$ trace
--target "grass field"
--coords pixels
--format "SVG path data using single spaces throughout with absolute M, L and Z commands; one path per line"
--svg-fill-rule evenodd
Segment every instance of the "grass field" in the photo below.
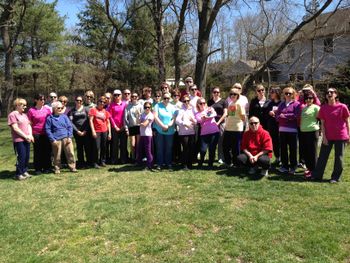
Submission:
M 128 166 L 112 166 L 99 170 L 83 170 L 76 174 L 66 173 L 41 175 L 21 182 L 13 180 L 15 158 L 10 140 L 10 133 L 3 118 L 0 127 L 0 262 L 241 262 L 350 262 L 350 206 L 349 149 L 346 149 L 345 168 L 342 182 L 338 184 L 304 182 L 301 175 L 281 176 L 273 173 L 267 178 L 260 179 L 246 176 L 242 171 L 217 169 L 167 172 L 144 172 Z M 332 166 L 330 161 L 325 179 L 329 179 Z

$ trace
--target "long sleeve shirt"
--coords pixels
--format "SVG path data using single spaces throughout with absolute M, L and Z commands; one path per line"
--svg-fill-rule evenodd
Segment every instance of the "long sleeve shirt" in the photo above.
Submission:
M 215 134 L 213 133 L 219 132 L 219 129 L 215 121 L 216 113 L 214 109 L 212 108 L 208 108 L 201 112 L 197 112 L 195 116 L 197 121 L 201 126 L 201 131 L 200 135 Z M 202 118 L 203 116 L 207 116 L 207 118 Z
M 178 130 L 179 135 L 194 135 L 195 133 L 195 126 L 196 122 L 197 122 L 193 112 L 192 108 L 187 109 L 183 107 L 179 110 L 179 112 L 176 118 L 176 125 L 177 123 L 179 129 Z
M 48 137 L 50 141 L 51 142 L 59 140 L 66 138 L 71 138 L 73 135 L 73 127 L 70 120 L 69 119 L 65 114 L 61 114 L 59 115 L 52 115 L 48 116 L 48 117 L 45 124 L 45 130 Z
M 135 103 L 137 104 L 129 103 L 125 109 L 124 116 L 124 124 L 126 128 L 136 126 L 138 126 L 140 122 L 139 120 L 141 115 L 143 111 L 143 107 L 141 103 Z
M 300 109 L 300 103 L 297 101 L 293 100 L 292 102 L 286 103 L 285 101 L 280 104 L 277 111 L 276 116 L 276 118 L 279 124 L 279 131 L 284 132 L 297 132 L 298 124 L 298 120 Z
M 272 157 L 272 141 L 271 137 L 267 131 L 265 130 L 260 126 L 257 131 L 247 130 L 249 131 L 244 132 L 241 145 L 241 150 L 246 150 L 252 154 L 254 156 L 263 151 L 267 151 L 270 158 Z

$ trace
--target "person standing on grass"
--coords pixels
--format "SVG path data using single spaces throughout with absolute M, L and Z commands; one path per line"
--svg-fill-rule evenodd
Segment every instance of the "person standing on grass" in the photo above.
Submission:
M 28 167 L 30 155 L 30 143 L 35 141 L 32 135 L 32 129 L 30 125 L 30 122 L 25 112 L 27 105 L 27 101 L 21 98 L 17 98 L 13 103 L 15 110 L 11 112 L 8 116 L 8 124 L 11 129 L 12 138 L 15 151 L 17 157 L 16 166 L 16 172 L 15 179 L 20 180 L 24 180 L 32 176 L 28 173 Z
M 216 147 L 220 136 L 220 131 L 217 125 L 215 120 L 216 114 L 215 110 L 211 107 L 208 107 L 204 98 L 199 98 L 197 101 L 197 112 L 195 115 L 197 122 L 201 126 L 200 133 L 200 156 L 199 167 L 202 167 L 205 157 L 207 149 L 209 148 L 209 154 L 208 167 L 213 169 L 213 165 L 215 158 Z
M 94 145 L 94 138 L 92 137 L 91 128 L 89 124 L 89 128 L 87 134 L 87 139 L 89 143 L 88 146 L 86 160 L 87 158 L 87 165 L 90 167 L 94 167 L 94 156 L 93 158 L 94 151 L 93 153 Z M 88 108 L 86 109 L 89 110 L 97 105 L 94 102 L 94 92 L 91 90 L 89 90 L 85 92 L 84 97 L 84 107 Z
M 281 148 L 281 157 L 282 165 L 279 169 L 279 172 L 284 173 L 288 173 L 294 176 L 297 165 L 297 151 L 298 129 L 298 119 L 300 108 L 300 103 L 295 100 L 296 92 L 292 87 L 287 87 L 283 89 L 284 100 L 279 106 L 276 113 L 276 119 L 279 124 L 279 128 Z
M 93 150 L 89 148 L 90 142 L 88 141 L 89 123 L 89 118 L 88 114 L 89 110 L 83 106 L 83 100 L 82 96 L 76 96 L 75 101 L 75 107 L 68 113 L 68 117 L 69 117 L 72 123 L 73 129 L 73 136 L 74 136 L 77 148 L 77 155 L 78 159 L 77 164 L 78 168 L 86 167 L 87 163 L 85 162 L 84 153 L 85 151 L 85 155 L 88 156 L 88 151 Z
M 216 123 L 218 126 L 220 130 L 220 137 L 218 143 L 218 160 L 219 164 L 224 164 L 223 142 L 223 137 L 225 126 L 225 120 L 227 116 L 227 108 L 228 106 L 226 100 L 220 97 L 220 91 L 219 87 L 214 87 L 212 94 L 212 98 L 208 101 L 208 106 L 214 108 L 214 109 L 217 114 L 215 118 Z
M 173 136 L 175 132 L 175 128 L 176 108 L 170 102 L 171 97 L 170 93 L 164 93 L 162 102 L 155 105 L 153 111 L 155 122 L 154 128 L 156 129 L 156 136 L 155 140 L 156 150 L 156 155 L 157 169 L 160 170 L 162 166 L 172 170 L 172 154 L 173 140 Z
M 268 101 L 266 98 L 265 93 L 265 89 L 263 85 L 259 84 L 256 88 L 256 97 L 251 100 L 249 107 L 249 118 L 253 116 L 257 117 L 260 121 L 260 125 L 265 129 L 267 128 L 267 125 L 265 117 L 267 109 Z
M 194 115 L 192 107 L 190 103 L 190 99 L 188 95 L 184 95 L 183 100 L 183 104 L 176 118 L 176 123 L 178 126 L 179 139 L 182 147 L 181 157 L 182 155 L 182 163 L 184 170 L 192 169 L 193 153 L 195 145 L 195 127 L 197 122 Z
M 32 127 L 32 131 L 34 139 L 33 147 L 34 149 L 33 163 L 34 163 L 35 174 L 38 175 L 42 173 L 42 172 L 47 173 L 51 172 L 51 145 L 47 135 L 45 131 L 45 125 L 47 117 L 51 114 L 51 110 L 47 107 L 45 107 L 45 96 L 42 94 L 36 94 L 34 97 L 34 107 L 30 108 L 27 115 Z
M 154 120 L 154 116 L 152 112 L 151 111 L 151 102 L 145 102 L 143 106 L 144 112 L 141 114 L 140 119 L 140 140 L 138 149 L 137 159 L 137 163 L 142 166 L 142 157 L 144 156 L 144 152 L 147 159 L 147 163 L 146 170 L 151 170 L 152 172 L 153 157 L 152 150 L 152 137 L 153 133 L 152 128 L 152 124 Z
M 270 160 L 272 156 L 272 140 L 269 133 L 260 125 L 259 118 L 254 116 L 249 119 L 249 130 L 244 133 L 242 141 L 241 149 L 243 153 L 237 156 L 238 164 L 242 164 L 250 168 L 248 172 L 251 175 L 255 174 L 259 166 L 262 168 L 261 173 L 262 176 L 268 176 L 268 170 L 270 167 Z
M 339 102 L 338 93 L 335 88 L 329 88 L 326 93 L 326 103 L 322 105 L 318 114 L 318 117 L 321 121 L 321 128 L 323 139 L 319 155 L 315 169 L 312 172 L 312 180 L 322 180 L 329 156 L 334 144 L 335 149 L 334 158 L 334 166 L 330 181 L 330 183 L 337 183 L 342 175 L 343 167 L 343 159 L 345 144 L 350 142 L 349 136 L 350 134 L 350 116 L 348 107 L 344 104 Z
M 96 107 L 90 109 L 89 114 L 89 121 L 92 133 L 92 137 L 94 138 L 93 159 L 94 164 L 94 168 L 99 169 L 100 166 L 105 167 L 106 165 L 105 152 L 106 154 L 106 142 L 111 139 L 111 128 L 109 118 L 110 120 L 110 113 L 104 109 L 105 97 L 101 96 L 98 101 Z
M 127 105 L 130 103 L 131 99 L 131 91 L 129 89 L 125 89 L 123 90 L 123 94 L 122 98 L 123 102 Z
M 300 151 L 303 152 L 303 157 L 305 162 L 306 168 L 304 175 L 307 178 L 311 176 L 311 174 L 315 167 L 317 159 L 317 149 L 319 134 L 319 122 L 317 118 L 320 107 L 314 103 L 316 99 L 314 92 L 305 92 L 304 95 L 305 104 L 302 108 L 300 116 L 300 133 L 299 139 Z
M 52 103 L 53 114 L 48 117 L 46 121 L 45 128 L 46 133 L 51 143 L 53 155 L 53 161 L 55 170 L 55 174 L 59 174 L 61 167 L 61 153 L 63 149 L 67 160 L 68 166 L 71 172 L 77 172 L 75 159 L 74 154 L 74 148 L 72 140 L 73 134 L 73 127 L 69 119 L 63 112 L 63 106 L 61 102 L 57 101 L 57 102 Z

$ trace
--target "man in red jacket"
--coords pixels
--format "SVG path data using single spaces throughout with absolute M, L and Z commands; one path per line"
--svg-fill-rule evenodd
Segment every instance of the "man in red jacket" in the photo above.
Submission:
M 263 129 L 258 118 L 254 116 L 249 119 L 249 130 L 244 133 L 241 145 L 242 154 L 238 155 L 238 163 L 242 164 L 250 168 L 248 172 L 250 174 L 255 174 L 258 167 L 262 167 L 261 174 L 263 176 L 267 176 L 270 165 L 270 160 L 272 156 L 272 140 L 268 132 Z

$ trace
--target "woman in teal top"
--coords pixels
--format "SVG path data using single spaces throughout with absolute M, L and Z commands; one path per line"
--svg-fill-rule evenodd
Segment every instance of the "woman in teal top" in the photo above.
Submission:
M 304 173 L 306 178 L 310 177 L 312 171 L 315 167 L 317 159 L 317 146 L 319 134 L 319 122 L 317 118 L 320 107 L 318 105 L 314 104 L 316 100 L 315 95 L 311 92 L 305 93 L 305 106 L 301 109 L 300 124 L 300 140 L 299 142 L 301 147 L 300 149 L 303 153 L 304 158 L 307 169 Z
M 154 127 L 157 131 L 155 136 L 156 156 L 157 169 L 159 170 L 163 166 L 164 166 L 171 170 L 172 168 L 172 156 L 173 140 L 173 136 L 175 132 L 175 126 L 174 124 L 176 116 L 175 117 L 176 110 L 175 106 L 170 103 L 170 93 L 164 93 L 162 102 L 155 105 L 153 113 L 155 121 Z

